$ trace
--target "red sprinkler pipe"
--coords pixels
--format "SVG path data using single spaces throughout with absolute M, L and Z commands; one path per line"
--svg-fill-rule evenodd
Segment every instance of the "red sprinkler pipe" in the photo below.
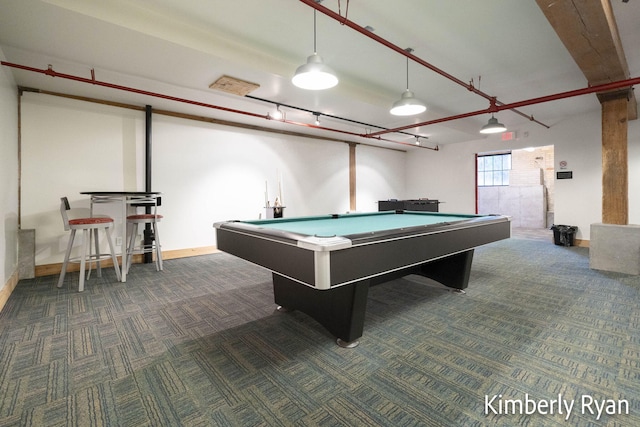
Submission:
M 241 114 L 267 119 L 270 117 L 267 115 L 262 115 L 239 110 L 232 109 L 211 104 L 201 102 L 148 91 L 101 81 L 95 79 L 95 73 L 93 69 L 91 71 L 91 79 L 63 73 L 59 73 L 53 70 L 50 64 L 46 70 L 2 61 L 2 65 L 43 74 L 53 77 L 58 77 L 71 80 L 119 90 L 160 98 L 183 103 L 226 111 Z
M 637 84 L 640 84 L 640 77 L 637 77 L 628 79 L 594 86 L 589 86 L 585 88 L 555 94 L 507 104 L 496 107 L 498 111 L 509 109 L 521 106 L 530 105 L 552 101 L 577 96 L 599 92 L 608 92 L 616 89 L 627 88 L 631 89 L 631 87 Z
M 405 126 L 366 134 L 359 134 L 347 131 L 291 121 L 283 121 L 285 123 L 336 132 L 366 138 L 371 138 L 403 145 L 409 145 L 422 148 L 431 148 L 412 144 L 380 138 L 380 135 L 402 131 L 407 129 L 450 121 L 510 109 L 517 107 L 530 105 L 598 92 L 605 92 L 623 88 L 629 88 L 640 83 L 640 77 L 629 79 L 560 93 L 497 106 L 494 102 L 495 98 L 491 98 L 491 102 L 489 108 Z M 228 108 L 172 96 L 109 83 L 96 80 L 94 70 L 91 70 L 92 78 L 90 79 L 57 72 L 53 70 L 51 65 L 45 70 L 8 62 L 0 61 L 1 65 L 67 79 L 140 94 L 194 105 L 226 111 L 271 120 L 270 114 L 262 115 Z
M 323 130 L 331 131 L 359 137 L 363 137 L 363 134 L 331 128 L 329 128 L 317 125 L 288 120 L 280 120 L 281 122 L 294 125 Z M 389 142 L 397 144 L 415 147 L 430 149 L 435 151 L 439 151 L 438 147 L 433 147 L 423 146 L 411 143 L 399 141 L 392 140 L 379 137 L 374 137 L 372 138 L 381 141 Z
M 499 105 L 505 105 L 494 97 L 479 90 L 472 85 L 461 80 L 439 68 L 425 61 L 402 48 L 364 28 L 328 8 L 313 0 L 300 0 L 301 2 L 330 17 L 342 24 L 347 26 L 383 45 L 410 59 L 461 86 L 474 93 L 488 100 L 492 100 Z M 550 126 L 536 120 L 531 116 L 514 109 L 512 109 L 514 113 L 518 114 L 547 128 Z
M 605 92 L 623 88 L 629 88 L 636 84 L 640 84 L 640 77 L 588 87 L 584 88 L 531 99 L 498 106 L 492 103 L 489 108 L 433 120 L 380 131 L 361 135 L 364 137 L 369 137 L 376 136 L 388 133 L 397 132 L 412 128 L 445 122 L 478 115 L 483 114 L 493 113 L 504 110 L 547 102 L 599 92 Z
M 432 120 L 415 124 L 408 125 L 392 129 L 383 130 L 367 134 L 363 134 L 360 136 L 367 137 L 377 137 L 384 134 L 403 131 L 403 130 L 445 122 L 476 116 L 478 115 L 491 113 L 491 108 L 480 110 L 475 111 L 442 118 Z
M 53 77 L 58 77 L 71 80 L 134 93 L 188 104 L 230 112 L 270 120 L 272 119 L 269 114 L 262 115 L 240 110 L 232 109 L 215 105 L 168 95 L 110 83 L 101 81 L 95 79 L 95 72 L 93 68 L 91 71 L 91 79 L 58 72 L 54 71 L 50 64 L 47 69 L 40 69 L 23 65 L 2 61 L 0 61 L 1 65 L 19 69 L 47 75 Z M 324 127 L 292 121 L 282 120 L 284 123 L 340 133 L 358 137 L 362 137 L 363 135 L 356 133 L 333 128 Z M 413 144 L 387 139 L 378 138 L 379 140 L 403 145 L 414 146 Z M 419 148 L 429 148 L 431 147 L 415 146 Z

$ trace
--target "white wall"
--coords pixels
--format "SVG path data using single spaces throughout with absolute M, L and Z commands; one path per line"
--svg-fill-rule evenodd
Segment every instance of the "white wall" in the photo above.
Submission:
M 271 203 L 279 192 L 277 181 L 281 181 L 286 217 L 349 211 L 349 148 L 347 144 L 316 140 L 153 115 L 153 190 L 163 191 L 162 222 L 163 250 L 195 248 L 215 245 L 214 221 L 255 218 L 263 214 L 265 182 Z M 58 209 L 60 196 L 67 195 L 75 206 L 88 206 L 87 198 L 78 193 L 89 190 L 142 190 L 144 186 L 144 113 L 26 92 L 22 99 L 22 133 L 23 155 L 22 196 L 22 228 L 36 228 L 36 265 L 55 263 L 62 260 L 67 234 L 63 231 Z M 475 213 L 475 153 L 554 144 L 556 164 L 565 159 L 575 179 L 556 181 L 555 186 L 555 223 L 579 226 L 577 238 L 589 240 L 589 224 L 601 221 L 601 153 L 600 112 L 595 112 L 555 123 L 549 130 L 533 124 L 518 130 L 519 140 L 504 142 L 497 136 L 442 147 L 439 151 L 421 149 L 407 153 L 359 145 L 356 150 L 357 178 L 357 211 L 377 211 L 377 200 L 427 197 L 442 200 L 441 212 Z M 5 274 L 15 266 L 15 215 L 16 163 L 4 159 L 17 158 L 12 136 L 4 131 L 3 156 L 3 196 L 6 236 Z M 640 123 L 632 120 L 629 124 L 629 177 L 630 223 L 640 224 Z M 10 108 L 2 110 L 2 120 L 10 125 L 15 116 L 11 113 L 11 86 L 0 97 Z M 116 206 L 102 212 L 118 217 Z
M 264 214 L 265 186 L 272 204 L 281 188 L 286 217 L 347 212 L 349 208 L 349 146 L 345 144 L 237 128 L 158 115 L 153 115 L 152 190 L 163 192 L 161 212 L 164 216 L 161 226 L 163 251 L 216 245 L 213 222 L 232 219 L 253 219 Z M 63 231 L 59 211 L 59 197 L 66 195 L 74 206 L 88 206 L 88 200 L 80 191 L 144 190 L 144 113 L 26 92 L 23 98 L 22 126 L 23 130 L 23 175 L 22 200 L 23 228 L 36 228 L 36 265 L 61 262 L 68 235 Z M 378 198 L 403 197 L 406 153 L 357 145 L 357 168 L 358 210 L 375 210 Z M 100 205 L 100 212 L 119 218 L 117 206 Z
M 24 93 L 22 99 L 22 177 L 21 200 L 22 227 L 36 229 L 36 265 L 62 261 L 69 233 L 64 231 L 59 211 L 60 197 L 67 196 L 72 207 L 89 207 L 87 196 L 80 195 L 81 191 L 105 191 L 113 189 L 136 190 L 136 148 L 144 139 L 144 113 L 32 93 Z M 110 214 L 119 212 L 114 204 L 111 211 L 102 209 L 100 213 Z
M 404 152 L 385 150 L 383 154 L 379 148 L 358 145 L 356 155 L 356 168 L 357 172 L 356 181 L 356 211 L 365 212 L 378 211 L 378 200 L 399 199 L 405 198 L 406 168 L 405 164 L 407 157 L 411 155 Z
M 411 153 L 407 160 L 406 187 L 406 193 L 409 198 L 422 198 L 437 199 L 442 203 L 439 207 L 440 212 L 459 213 L 466 214 L 475 213 L 475 154 L 477 142 L 473 142 L 441 146 L 439 151 L 425 150 L 417 150 Z
M 533 123 L 518 130 L 518 140 L 503 142 L 498 134 L 486 138 L 443 147 L 437 152 L 418 151 L 407 158 L 407 183 L 406 190 L 408 194 L 420 194 L 447 202 L 439 207 L 441 211 L 475 213 L 475 192 L 474 159 L 476 153 L 525 148 L 531 146 L 555 145 L 555 168 L 559 171 L 559 161 L 568 161 L 567 170 L 573 171 L 573 180 L 555 180 L 555 224 L 578 225 L 577 239 L 589 240 L 590 224 L 602 221 L 602 188 L 601 119 L 600 110 L 591 113 L 570 118 L 551 125 L 549 130 Z M 629 121 L 629 223 L 640 224 L 640 121 Z
M 162 212 L 165 216 L 162 230 L 163 248 L 167 250 L 215 245 L 213 223 L 217 221 L 252 219 L 265 216 L 265 190 L 272 206 L 281 190 L 286 216 L 299 216 L 340 212 L 345 212 L 349 209 L 348 178 L 348 145 L 342 143 L 324 142 L 284 135 L 228 127 L 155 115 L 153 122 L 153 189 L 164 192 Z
M 17 89 L 9 70 L 5 67 L 0 67 L 0 212 L 2 219 L 0 223 L 0 257 L 3 261 L 0 265 L 0 288 L 1 290 L 17 269 L 18 225 L 18 106 Z M 0 59 L 5 59 L 0 49 Z

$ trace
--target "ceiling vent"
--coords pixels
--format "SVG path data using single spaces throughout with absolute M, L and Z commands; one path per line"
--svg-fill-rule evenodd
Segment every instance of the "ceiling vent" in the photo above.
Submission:
M 242 96 L 244 96 L 259 88 L 261 86 L 258 84 L 249 82 L 232 77 L 224 75 L 211 84 L 209 88 L 216 90 L 218 90 L 232 94 Z

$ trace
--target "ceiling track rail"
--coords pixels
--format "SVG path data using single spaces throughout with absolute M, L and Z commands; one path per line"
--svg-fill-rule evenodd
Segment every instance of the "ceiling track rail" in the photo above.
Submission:
M 316 116 L 320 116 L 351 123 L 370 128 L 375 128 L 383 130 L 389 130 L 389 128 L 373 124 L 363 122 L 316 111 L 280 102 L 270 100 L 250 95 L 245 95 L 246 98 L 269 103 L 278 107 L 283 107 L 305 112 L 312 114 Z M 398 133 L 416 138 L 416 140 L 423 139 L 425 140 L 430 139 L 426 136 L 418 135 L 413 133 L 403 132 L 398 132 Z
M 95 79 L 95 70 L 91 69 L 91 78 L 89 78 L 56 72 L 50 64 L 47 69 L 42 69 L 4 61 L 0 61 L 1 65 L 22 70 L 43 74 L 53 77 L 57 77 L 74 81 L 138 94 L 183 103 L 213 109 L 269 120 L 275 120 L 267 114 L 258 114 L 246 111 L 229 108 L 202 102 L 149 91 L 102 81 Z M 332 128 L 286 120 L 277 120 L 287 124 L 299 126 L 350 135 L 355 137 L 372 139 L 368 134 L 363 134 Z M 374 139 L 395 144 L 438 151 L 438 147 L 434 148 L 405 142 L 388 139 L 384 139 L 376 136 Z
M 300 0 L 300 1 L 331 18 L 348 27 L 379 43 L 436 73 L 461 86 L 469 91 L 490 101 L 492 105 L 500 106 L 509 105 L 499 101 L 494 97 L 482 91 L 475 87 L 471 83 L 467 83 L 420 58 L 405 49 L 398 46 L 351 21 L 314 0 Z M 528 115 L 514 108 L 505 108 L 542 126 L 549 128 L 549 126 L 535 119 L 532 115 Z

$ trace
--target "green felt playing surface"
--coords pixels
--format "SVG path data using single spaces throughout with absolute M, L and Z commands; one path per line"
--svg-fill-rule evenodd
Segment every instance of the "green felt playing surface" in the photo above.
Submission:
M 271 220 L 245 221 L 247 223 L 267 228 L 308 235 L 327 236 L 343 236 L 389 230 L 443 223 L 448 223 L 480 217 L 479 215 L 464 215 L 428 212 L 406 212 L 398 215 L 393 211 L 379 212 L 357 214 L 351 214 L 339 215 L 336 219 L 329 215 L 308 217 L 275 219 Z

